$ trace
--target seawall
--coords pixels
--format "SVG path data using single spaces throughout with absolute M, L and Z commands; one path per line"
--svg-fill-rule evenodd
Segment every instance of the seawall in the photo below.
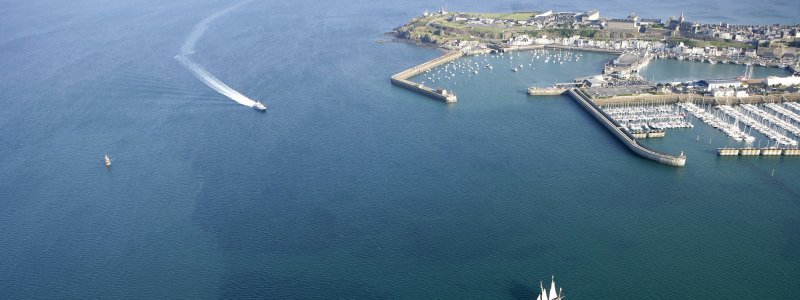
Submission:
M 593 103 L 589 96 L 578 89 L 568 89 L 567 94 L 570 96 L 591 115 L 603 125 L 628 148 L 636 154 L 648 159 L 664 164 L 672 166 L 681 167 L 685 166 L 686 158 L 682 153 L 678 156 L 662 153 L 643 145 L 639 144 L 634 137 L 628 132 L 622 129 L 622 126 Z
M 413 67 L 391 76 L 390 80 L 392 84 L 429 97 L 449 103 L 457 102 L 457 96 L 451 92 L 444 89 L 436 89 L 408 80 L 409 78 L 427 71 L 431 69 L 459 58 L 463 56 L 463 52 L 457 50 L 446 53 L 442 56 L 436 58 L 421 64 Z

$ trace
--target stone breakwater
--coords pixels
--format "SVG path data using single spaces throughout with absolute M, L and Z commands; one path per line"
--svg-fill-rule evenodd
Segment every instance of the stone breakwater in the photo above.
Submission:
M 622 126 L 604 112 L 584 93 L 578 89 L 574 88 L 567 91 L 567 95 L 571 96 L 577 103 L 602 124 L 617 138 L 634 153 L 648 159 L 664 164 L 672 166 L 681 167 L 685 166 L 686 160 L 686 156 L 682 153 L 678 156 L 662 153 L 638 143 L 633 135 L 622 128 Z
M 457 50 L 446 53 L 442 56 L 436 58 L 421 64 L 413 67 L 391 76 L 390 80 L 392 84 L 429 97 L 449 103 L 457 102 L 457 97 L 452 91 L 448 91 L 442 88 L 436 89 L 408 80 L 409 78 L 427 71 L 457 59 L 465 54 L 461 51 Z

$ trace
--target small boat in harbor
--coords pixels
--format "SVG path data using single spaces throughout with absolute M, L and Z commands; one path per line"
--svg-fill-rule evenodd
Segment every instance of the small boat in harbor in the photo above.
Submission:
M 106 154 L 104 157 L 105 165 L 106 167 L 110 167 L 111 165 L 111 161 L 108 155 Z
M 263 104 L 259 102 L 261 101 L 256 101 L 252 106 L 252 108 L 256 110 L 261 112 L 265 112 L 266 110 L 266 106 Z

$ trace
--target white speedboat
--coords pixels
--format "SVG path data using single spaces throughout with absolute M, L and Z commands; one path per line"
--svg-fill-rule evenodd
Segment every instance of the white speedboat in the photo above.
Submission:
M 259 101 L 257 101 L 253 104 L 252 108 L 258 111 L 264 112 L 265 110 L 266 112 L 266 106 Z

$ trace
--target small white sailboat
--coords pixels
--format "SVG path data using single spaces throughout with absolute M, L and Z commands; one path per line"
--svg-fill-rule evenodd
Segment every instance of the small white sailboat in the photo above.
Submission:
M 106 167 L 110 167 L 111 165 L 111 161 L 108 155 L 106 153 L 104 157 L 105 165 Z

